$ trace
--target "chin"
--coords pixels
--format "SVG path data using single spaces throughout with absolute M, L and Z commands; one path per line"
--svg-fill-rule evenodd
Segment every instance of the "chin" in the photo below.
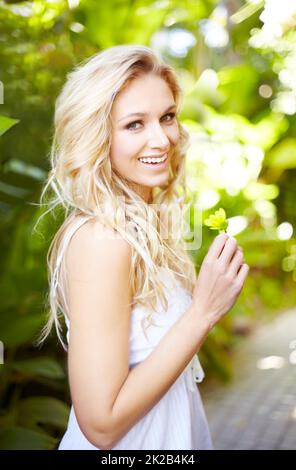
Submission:
M 160 175 L 152 177 L 141 183 L 142 184 L 145 186 L 152 188 L 160 186 L 166 185 L 169 179 L 169 174 L 163 174 L 165 175 Z

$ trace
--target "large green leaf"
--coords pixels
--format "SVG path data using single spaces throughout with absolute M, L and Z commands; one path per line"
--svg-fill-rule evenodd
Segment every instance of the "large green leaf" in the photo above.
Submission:
M 37 338 L 35 336 L 40 329 L 41 325 L 43 322 L 43 317 L 40 315 L 20 315 L 10 310 L 9 314 L 2 312 L 0 318 L 0 330 L 1 340 L 4 344 L 5 348 L 10 347 L 18 346 L 22 344 L 30 342 Z
M 54 379 L 60 379 L 64 378 L 64 372 L 62 368 L 56 360 L 52 358 L 48 357 L 38 357 L 36 358 L 13 362 L 11 366 L 12 370 L 16 371 L 22 374 L 35 376 L 36 375 Z
M 8 117 L 0 115 L 0 136 L 3 134 L 13 126 L 17 123 L 20 121 L 17 119 L 8 118 Z
M 44 433 L 38 432 L 28 429 L 20 427 L 9 427 L 0 429 L 0 450 L 47 450 L 54 449 L 58 440 Z
M 50 424 L 62 430 L 66 428 L 69 415 L 69 407 L 64 403 L 56 398 L 46 397 L 33 397 L 22 400 L 18 405 L 18 424 L 22 426 L 38 430 L 40 424 Z
M 266 165 L 276 168 L 283 169 L 291 169 L 296 168 L 296 138 L 286 138 L 274 147 L 272 149 L 269 153 L 266 159 Z

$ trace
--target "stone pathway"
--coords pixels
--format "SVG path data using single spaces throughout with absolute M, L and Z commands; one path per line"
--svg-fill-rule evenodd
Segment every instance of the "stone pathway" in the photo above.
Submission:
M 242 340 L 242 344 L 238 348 L 235 357 L 234 378 L 230 384 L 211 387 L 206 385 L 200 388 L 214 444 L 215 449 L 241 450 L 264 449 L 268 450 L 281 449 L 291 449 L 296 450 L 296 309 L 281 314 L 268 324 L 260 327 L 250 336 Z

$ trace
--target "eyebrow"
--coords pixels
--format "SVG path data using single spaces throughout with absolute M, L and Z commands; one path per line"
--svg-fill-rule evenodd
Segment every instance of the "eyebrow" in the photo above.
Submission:
M 137 113 L 132 113 L 118 120 L 118 122 L 122 121 L 123 120 L 129 118 L 127 117 L 137 116 L 141 116 L 143 117 L 148 115 L 148 113 L 146 112 L 135 112 Z M 175 108 L 176 108 L 176 104 L 172 104 L 164 111 L 164 115 L 165 114 L 171 110 Z

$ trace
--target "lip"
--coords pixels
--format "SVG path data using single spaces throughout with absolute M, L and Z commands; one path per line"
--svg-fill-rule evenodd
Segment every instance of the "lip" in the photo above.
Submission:
M 139 157 L 142 158 L 159 158 L 163 157 L 163 156 L 168 154 L 168 151 L 162 154 L 154 155 L 147 155 L 145 156 L 146 155 Z
M 167 153 L 167 157 L 162 163 L 154 164 L 141 162 L 139 158 L 139 163 L 140 163 L 148 168 L 154 169 L 161 169 L 165 168 L 168 164 L 169 160 L 168 154 Z M 154 158 L 152 157 L 148 157 L 149 156 L 145 157 L 140 157 L 143 158 Z M 155 159 L 157 157 L 155 156 L 154 156 Z M 161 156 L 163 156 L 162 154 Z

